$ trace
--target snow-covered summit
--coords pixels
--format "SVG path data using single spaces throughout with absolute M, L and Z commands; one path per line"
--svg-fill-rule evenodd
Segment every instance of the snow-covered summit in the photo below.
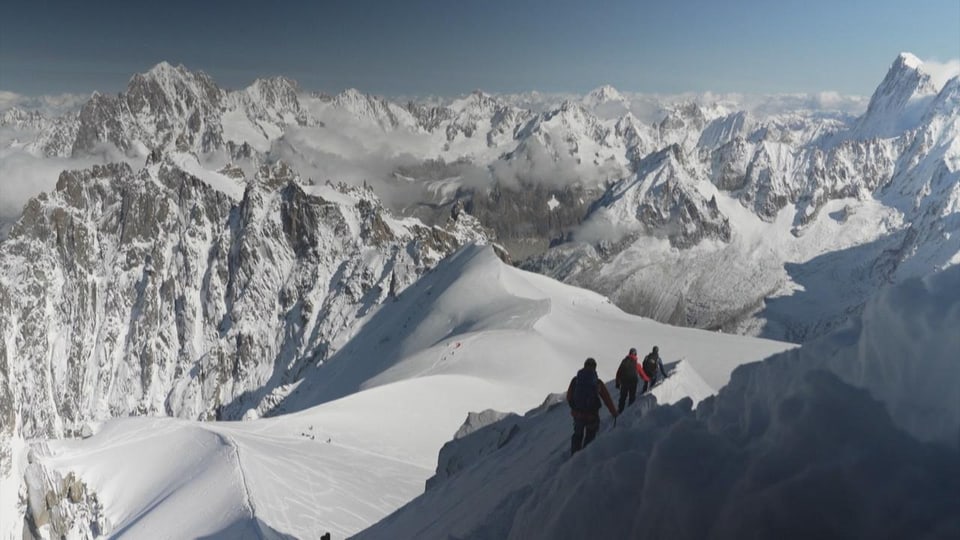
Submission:
M 585 95 L 583 99 L 584 104 L 590 107 L 595 107 L 602 104 L 610 102 L 623 102 L 627 100 L 618 90 L 611 85 L 603 85 L 592 90 Z
M 852 132 L 854 138 L 861 139 L 894 137 L 916 127 L 922 118 L 927 106 L 940 89 L 936 87 L 931 76 L 923 70 L 920 59 L 909 53 L 901 53 L 894 61 L 883 80 L 872 95 L 867 111 L 858 121 Z
M 901 52 L 895 62 L 904 66 L 911 69 L 918 70 L 923 63 L 921 59 L 909 52 Z
M 357 118 L 374 124 L 385 130 L 395 129 L 399 127 L 410 129 L 416 128 L 417 123 L 409 111 L 381 97 L 365 94 L 354 88 L 349 88 L 333 97 L 332 106 L 345 111 Z
M 629 113 L 630 109 L 630 103 L 628 99 L 615 88 L 610 85 L 603 85 L 591 91 L 584 96 L 581 101 L 585 107 L 589 109 L 600 118 L 609 119 L 617 118 Z

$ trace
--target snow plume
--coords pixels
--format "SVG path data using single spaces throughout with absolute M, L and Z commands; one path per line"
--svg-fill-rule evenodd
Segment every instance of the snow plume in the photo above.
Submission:
M 0 112 L 16 107 L 27 110 L 36 110 L 48 117 L 54 117 L 69 112 L 79 110 L 90 97 L 86 95 L 72 94 L 67 93 L 56 95 L 28 96 L 8 91 L 0 90 Z
M 924 60 L 921 69 L 930 75 L 934 84 L 938 90 L 943 88 L 944 84 L 950 79 L 954 77 L 960 76 L 960 59 L 952 59 L 942 62 L 935 60 Z
M 644 231 L 641 223 L 635 220 L 625 220 L 613 218 L 608 212 L 600 211 L 594 213 L 575 230 L 574 240 L 590 244 L 594 244 L 602 242 L 617 243 L 630 234 L 635 234 Z

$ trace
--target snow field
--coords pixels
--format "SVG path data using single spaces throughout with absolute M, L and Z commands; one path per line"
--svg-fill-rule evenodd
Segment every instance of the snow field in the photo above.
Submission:
M 597 357 L 602 378 L 611 379 L 620 359 L 632 345 L 643 350 L 657 342 L 669 365 L 675 354 L 687 356 L 674 377 L 656 389 L 665 402 L 690 394 L 700 399 L 722 385 L 736 364 L 762 358 L 792 345 L 665 326 L 622 313 L 601 296 L 503 265 L 489 248 L 469 245 L 368 318 L 354 339 L 318 371 L 323 379 L 303 381 L 279 408 L 288 414 L 246 422 L 199 424 L 171 419 L 135 418 L 109 421 L 90 439 L 46 442 L 50 456 L 38 456 L 36 466 L 64 475 L 73 470 L 101 499 L 111 535 L 181 537 L 253 530 L 311 538 L 326 530 L 339 537 L 363 530 L 419 494 L 436 466 L 438 452 L 471 412 L 491 408 L 519 412 L 538 405 L 549 393 L 562 392 L 587 355 Z M 187 511 L 204 500 L 204 511 Z

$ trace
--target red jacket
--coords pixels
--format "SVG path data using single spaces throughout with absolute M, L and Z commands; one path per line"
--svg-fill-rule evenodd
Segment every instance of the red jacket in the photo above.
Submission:
M 629 354 L 624 360 L 628 358 L 632 359 L 634 368 L 639 376 L 641 378 L 645 381 L 649 382 L 650 378 L 645 372 L 642 367 L 642 365 L 638 362 L 638 358 L 636 354 Z M 618 369 L 616 380 L 618 388 L 623 381 L 620 370 Z

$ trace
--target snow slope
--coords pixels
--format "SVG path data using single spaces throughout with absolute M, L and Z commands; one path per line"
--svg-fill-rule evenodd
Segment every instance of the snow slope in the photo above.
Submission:
M 666 326 L 623 313 L 601 296 L 504 265 L 488 247 L 469 246 L 450 257 L 397 297 L 371 313 L 353 338 L 272 411 L 289 413 L 242 423 L 200 423 L 148 417 L 111 420 L 95 428 L 91 438 L 43 442 L 33 448 L 28 472 L 31 521 L 44 536 L 89 534 L 92 522 L 104 534 L 132 537 L 185 537 L 289 534 L 298 537 L 316 537 L 325 530 L 339 537 L 360 531 L 419 494 L 436 465 L 438 452 L 471 412 L 490 408 L 522 412 L 542 402 L 549 393 L 562 391 L 587 355 L 598 358 L 601 377 L 611 379 L 620 359 L 632 345 L 645 350 L 657 343 L 676 375 L 658 390 L 669 400 L 690 396 L 698 402 L 724 385 L 735 366 L 790 348 L 789 344 Z M 55 510 L 44 514 L 45 500 L 55 500 Z M 68 485 L 84 483 L 82 498 Z
M 568 459 L 570 418 L 560 395 L 522 417 L 487 412 L 441 451 L 441 465 L 425 494 L 356 538 L 672 538 L 957 538 L 960 533 L 960 388 L 956 383 L 960 370 L 960 268 L 954 267 L 927 278 L 908 280 L 877 295 L 847 327 L 799 348 L 735 369 L 729 385 L 691 411 L 692 400 L 684 399 L 668 407 L 655 404 L 675 401 L 677 373 L 626 411 L 614 428 L 607 421 L 595 443 Z

